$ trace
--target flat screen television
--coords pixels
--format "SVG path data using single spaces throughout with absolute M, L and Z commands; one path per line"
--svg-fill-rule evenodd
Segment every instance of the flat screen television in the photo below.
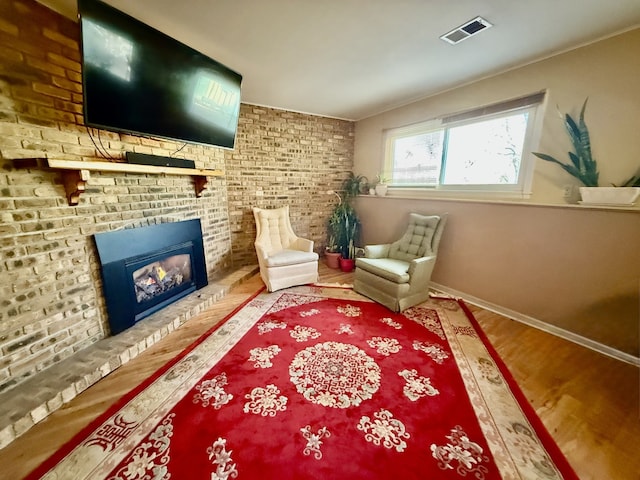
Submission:
M 233 148 L 238 122 L 242 76 L 205 55 L 128 15 L 98 0 L 78 0 L 78 10 L 81 29 L 83 93 L 84 99 L 84 121 L 87 126 L 151 137 L 160 137 L 185 142 Z

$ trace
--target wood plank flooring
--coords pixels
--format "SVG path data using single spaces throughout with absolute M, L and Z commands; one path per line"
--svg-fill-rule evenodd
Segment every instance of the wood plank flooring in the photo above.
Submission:
M 637 480 L 640 476 L 640 440 L 639 373 L 638 368 L 610 358 L 488 311 L 471 306 L 472 311 L 529 400 L 581 479 L 586 480 Z M 141 382 L 262 287 L 261 279 L 257 276 L 234 288 L 223 300 L 81 394 L 4 449 L 0 451 L 0 478 L 13 480 L 22 478 L 122 396 Z M 322 282 L 352 283 L 352 275 L 329 269 L 322 264 L 320 270 Z

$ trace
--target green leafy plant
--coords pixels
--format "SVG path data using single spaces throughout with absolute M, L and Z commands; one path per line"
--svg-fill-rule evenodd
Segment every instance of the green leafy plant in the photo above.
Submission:
M 577 121 L 569 114 L 564 115 L 566 128 L 574 149 L 573 151 L 568 152 L 570 163 L 564 163 L 547 154 L 532 152 L 532 153 L 543 160 L 558 164 L 562 168 L 568 173 L 573 176 L 588 187 L 597 187 L 599 174 L 596 162 L 592 155 L 589 131 L 584 120 L 584 115 L 588 99 L 587 97 L 582 107 L 579 118 Z
M 334 243 L 329 245 L 332 251 L 339 252 L 343 258 L 355 258 L 355 245 L 360 232 L 360 221 L 354 209 L 349 203 L 341 202 L 334 210 L 331 215 L 328 222 L 329 241 Z
M 341 191 L 342 195 L 337 194 L 340 200 L 329 218 L 327 226 L 328 234 L 328 241 L 327 250 L 334 252 L 339 252 L 343 258 L 355 258 L 356 244 L 360 234 L 361 224 L 356 212 L 351 203 L 353 198 L 359 194 L 368 183 L 366 177 L 360 175 L 356 175 L 350 172 L 349 176 L 344 180 Z
M 329 227 L 328 241 L 326 247 L 327 252 L 336 253 L 339 251 L 338 246 L 336 235 L 331 227 L 330 229 Z M 330 227 L 333 217 L 330 217 L 329 224 Z
M 386 184 L 389 182 L 389 178 L 382 172 L 381 172 L 376 175 L 377 184 Z
M 329 220 L 329 236 L 335 237 L 335 249 L 344 258 L 354 258 L 355 254 L 355 244 L 360 233 L 360 219 L 351 205 L 343 202 L 335 208 Z
M 369 184 L 367 176 L 360 175 L 356 175 L 350 171 L 348 176 L 343 182 L 342 187 L 342 191 L 345 197 L 345 200 L 349 200 L 357 195 L 365 192 Z

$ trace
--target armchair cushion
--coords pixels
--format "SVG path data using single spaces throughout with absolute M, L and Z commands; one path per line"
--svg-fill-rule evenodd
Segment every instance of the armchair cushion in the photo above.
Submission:
M 387 258 L 356 258 L 356 268 L 359 268 L 396 283 L 407 283 L 411 276 L 408 274 L 410 263 L 405 261 Z
M 369 245 L 364 247 L 365 257 L 370 258 L 387 258 L 389 253 L 389 249 L 392 244 L 381 244 L 379 245 Z
M 298 238 L 292 229 L 289 218 L 289 208 L 286 206 L 281 208 L 271 209 L 264 209 L 254 208 L 254 213 L 257 233 L 256 238 L 256 242 L 264 249 L 267 254 L 289 248 L 295 243 Z
M 274 267 L 297 264 L 309 262 L 317 262 L 319 257 L 317 253 L 313 252 L 308 252 L 296 250 L 290 250 L 286 249 L 269 255 L 266 259 L 266 267 Z
M 389 257 L 407 261 L 413 259 L 432 255 L 434 251 L 433 241 L 435 236 L 435 232 L 440 221 L 440 216 L 425 216 L 414 213 L 411 213 L 409 223 L 407 230 L 401 239 L 391 244 L 389 251 Z

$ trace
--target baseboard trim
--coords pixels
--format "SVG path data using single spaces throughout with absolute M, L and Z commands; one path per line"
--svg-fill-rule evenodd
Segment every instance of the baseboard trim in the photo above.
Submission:
M 460 298 L 469 303 L 527 325 L 546 332 L 585 347 L 602 354 L 613 358 L 636 366 L 640 366 L 640 358 L 634 356 L 575 333 L 547 323 L 540 320 L 521 313 L 481 299 L 468 294 L 434 282 L 430 282 L 430 288 L 436 291 Z

